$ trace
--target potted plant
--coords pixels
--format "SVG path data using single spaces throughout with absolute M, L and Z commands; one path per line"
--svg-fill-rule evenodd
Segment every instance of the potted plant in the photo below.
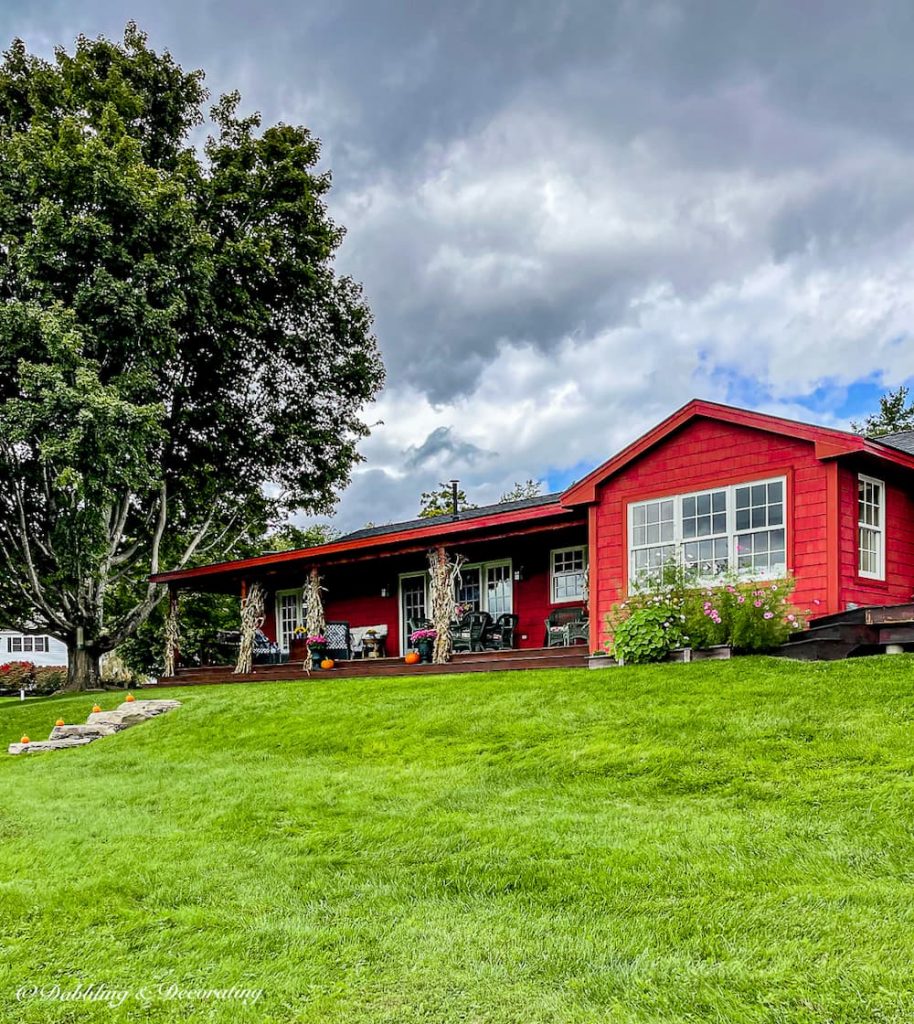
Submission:
M 307 647 L 311 660 L 311 666 L 312 670 L 320 670 L 322 661 L 327 648 L 327 641 L 325 636 L 321 635 L 311 635 L 306 638 Z
M 423 662 L 430 663 L 432 660 L 433 646 L 438 634 L 434 628 L 425 628 L 414 631 L 410 636 L 410 643 L 416 647 Z

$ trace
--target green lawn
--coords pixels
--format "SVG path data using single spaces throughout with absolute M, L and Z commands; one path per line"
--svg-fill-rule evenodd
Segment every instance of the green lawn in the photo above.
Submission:
M 591 672 L 580 670 L 189 688 L 164 692 L 186 702 L 175 712 L 82 749 L 0 760 L 0 1021 L 98 1021 L 455 1022 L 906 1021 L 914 1020 L 914 660 L 896 656 L 825 665 L 754 659 Z M 44 738 L 56 717 L 81 722 L 95 697 L 0 703 L 0 739 Z M 14 996 L 20 986 L 52 986 L 70 993 L 81 983 L 133 990 L 121 1007 Z M 263 989 L 253 1007 L 201 998 L 157 999 L 158 987 Z

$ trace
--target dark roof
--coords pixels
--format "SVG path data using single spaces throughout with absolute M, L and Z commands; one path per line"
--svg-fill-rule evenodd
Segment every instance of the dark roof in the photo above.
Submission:
M 550 494 L 475 508 L 462 510 L 457 515 L 445 514 L 435 517 L 418 518 L 413 520 L 363 528 L 335 539 L 332 543 L 340 543 L 413 529 L 434 526 L 437 520 L 443 524 L 471 520 L 489 515 L 529 508 L 560 504 L 561 491 Z
M 891 433 L 873 439 L 878 442 L 906 453 L 910 454 L 914 454 L 914 430 Z

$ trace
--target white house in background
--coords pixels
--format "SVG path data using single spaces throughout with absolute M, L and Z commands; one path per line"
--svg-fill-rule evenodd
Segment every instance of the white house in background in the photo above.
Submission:
M 68 652 L 66 644 L 54 637 L 46 634 L 21 632 L 0 629 L 0 664 L 15 661 L 29 661 L 38 666 L 66 666 L 68 662 Z

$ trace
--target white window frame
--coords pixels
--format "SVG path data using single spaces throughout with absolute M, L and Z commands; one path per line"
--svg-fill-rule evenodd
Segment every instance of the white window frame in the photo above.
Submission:
M 49 653 L 50 649 L 50 638 L 46 636 L 42 636 L 29 634 L 21 634 L 17 636 L 11 636 L 7 638 L 7 653 Z
M 488 607 L 488 571 L 493 568 L 507 566 L 508 571 L 507 578 L 510 590 L 510 603 L 511 607 L 506 614 L 513 613 L 514 604 L 513 581 L 513 568 L 512 559 L 497 559 L 485 562 L 468 563 L 461 566 L 461 573 L 471 570 L 480 570 L 480 610 L 493 614 Z
M 588 567 L 588 546 L 579 544 L 550 550 L 550 603 L 554 605 L 559 604 L 569 604 L 584 603 L 584 590 L 586 586 L 586 574 Z M 580 595 L 556 597 L 556 580 L 579 574 L 582 576 L 582 592 Z M 556 555 L 580 551 L 582 554 L 582 569 L 558 572 L 555 569 L 555 561 Z
M 633 555 L 636 548 L 633 544 L 634 532 L 634 510 L 639 507 L 665 501 L 673 501 L 673 540 L 667 542 L 661 541 L 656 544 L 638 546 L 637 551 L 646 547 L 672 547 L 675 558 L 681 562 L 684 557 L 684 544 L 723 538 L 723 534 L 713 533 L 705 537 L 683 537 L 683 527 L 682 504 L 684 499 L 726 491 L 727 543 L 728 547 L 727 562 L 729 570 L 752 579 L 777 579 L 784 573 L 767 569 L 739 571 L 738 564 L 737 537 L 780 529 L 784 531 L 784 572 L 788 572 L 789 528 L 788 488 L 786 476 L 776 476 L 687 491 L 633 501 L 628 504 L 626 541 L 628 565 L 628 589 L 632 591 L 638 588 L 639 578 L 633 567 Z M 736 530 L 736 491 L 743 488 L 769 484 L 780 483 L 782 487 L 783 524 Z M 720 579 L 723 574 L 715 576 L 698 576 L 703 583 Z
M 403 582 L 408 579 L 422 578 L 424 590 L 424 604 L 427 618 L 429 607 L 429 575 L 427 571 L 415 571 L 398 574 L 398 591 L 397 595 L 398 609 L 400 651 L 405 653 L 409 648 L 408 624 L 407 617 L 404 613 L 403 600 Z
M 281 612 L 282 598 L 291 596 L 296 599 L 296 617 L 299 625 L 304 625 L 304 618 L 305 612 L 303 598 L 303 588 L 295 588 L 276 591 L 274 597 L 274 610 L 276 641 L 283 653 L 289 653 L 291 640 L 294 630 L 287 637 L 284 631 Z
M 860 578 L 884 581 L 886 568 L 886 546 L 885 542 L 886 522 L 886 487 L 884 481 L 864 474 L 857 474 L 858 483 L 857 492 L 857 571 Z M 861 521 L 859 505 L 860 499 L 859 492 L 861 484 L 867 484 L 879 488 L 879 525 L 875 526 Z M 878 547 L 877 556 L 878 568 L 876 573 L 861 569 L 861 554 L 860 535 L 863 530 L 870 532 L 876 537 Z

